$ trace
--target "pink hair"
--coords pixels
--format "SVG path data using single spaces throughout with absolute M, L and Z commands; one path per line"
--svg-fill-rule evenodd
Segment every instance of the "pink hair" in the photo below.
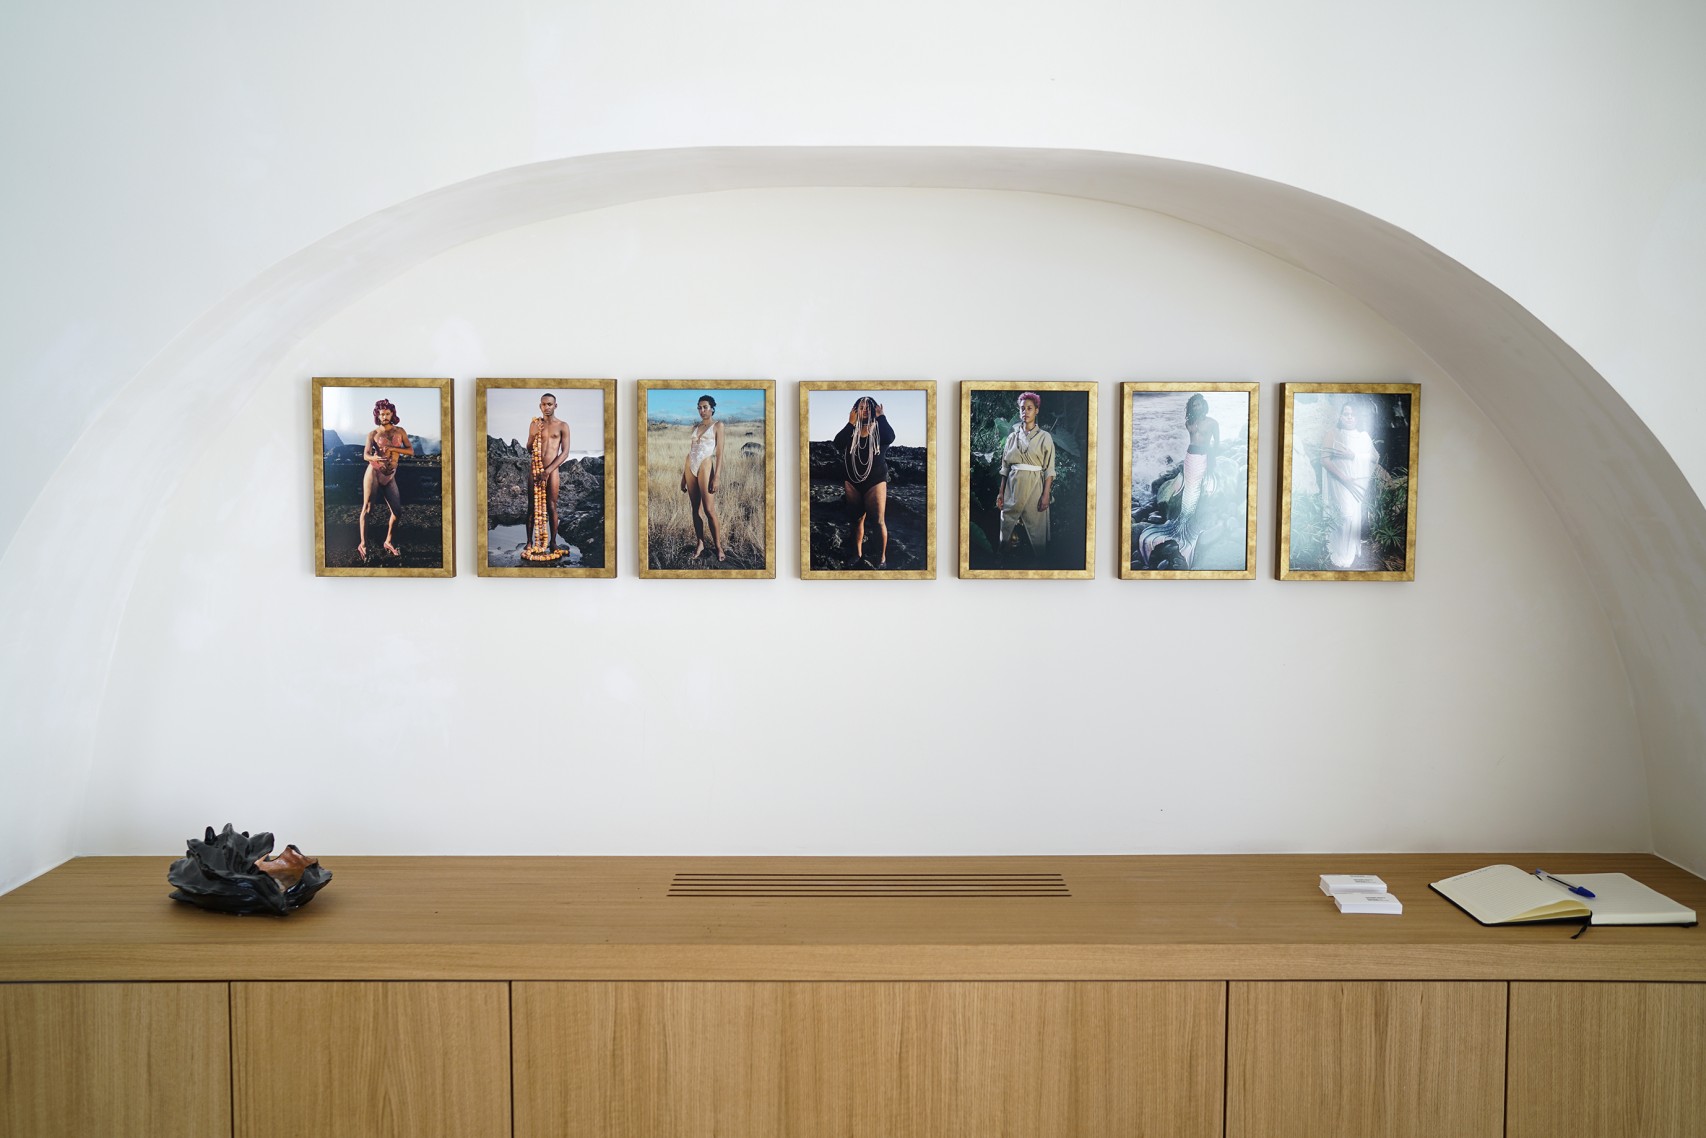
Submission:
M 379 412 L 383 410 L 389 410 L 392 415 L 392 426 L 400 426 L 400 420 L 395 405 L 387 399 L 381 399 L 375 403 L 373 411 L 373 419 L 376 426 L 380 425 Z
M 1028 400 L 1032 401 L 1040 411 L 1041 401 L 1040 396 L 1034 392 L 1027 391 L 1019 394 L 1018 401 L 1021 402 Z

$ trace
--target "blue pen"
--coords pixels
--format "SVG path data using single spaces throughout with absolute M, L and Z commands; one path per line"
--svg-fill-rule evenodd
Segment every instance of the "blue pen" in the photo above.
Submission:
M 1572 893 L 1585 898 L 1594 898 L 1595 894 L 1585 888 L 1567 882 L 1541 869 L 1535 869 L 1533 874 L 1544 879 L 1549 879 L 1566 888 Z

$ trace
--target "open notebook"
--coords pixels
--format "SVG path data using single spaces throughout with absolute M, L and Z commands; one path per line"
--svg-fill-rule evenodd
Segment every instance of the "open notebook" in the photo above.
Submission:
M 1596 894 L 1592 899 L 1577 897 L 1561 886 L 1508 864 L 1494 865 L 1431 883 L 1431 887 L 1485 925 L 1553 920 L 1585 920 L 1595 925 L 1696 924 L 1697 913 L 1622 873 L 1564 874 L 1565 879 Z

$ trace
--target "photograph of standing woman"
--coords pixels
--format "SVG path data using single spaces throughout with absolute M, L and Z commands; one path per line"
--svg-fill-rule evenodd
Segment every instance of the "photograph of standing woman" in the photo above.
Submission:
M 1394 575 L 1402 579 L 1413 579 L 1413 478 L 1416 388 L 1412 385 L 1373 385 L 1359 390 L 1348 385 L 1287 385 L 1288 429 L 1285 475 L 1290 496 L 1281 577 L 1297 573 Z
M 774 398 L 774 383 L 643 381 L 640 385 L 641 412 L 642 576 L 774 576 L 771 536 L 774 524 L 770 482 L 773 477 L 771 409 Z
M 934 384 L 922 381 L 876 390 L 844 382 L 808 382 L 801 384 L 801 427 L 802 577 L 844 578 L 863 576 L 911 578 L 934 577 L 932 497 L 929 482 L 931 466 L 929 440 L 934 422 Z
M 1165 578 L 1254 579 L 1254 560 L 1256 383 L 1130 382 L 1123 384 L 1124 482 L 1129 496 L 1129 523 L 1123 534 L 1122 579 Z
M 962 384 L 962 444 L 966 450 L 963 473 L 961 575 L 1093 577 L 1093 524 L 1095 437 L 1095 385 L 1076 383 L 1007 384 Z

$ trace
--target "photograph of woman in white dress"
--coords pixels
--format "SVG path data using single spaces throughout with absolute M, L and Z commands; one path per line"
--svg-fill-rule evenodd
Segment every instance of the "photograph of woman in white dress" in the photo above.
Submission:
M 1288 384 L 1286 398 L 1290 403 L 1286 460 L 1290 505 L 1282 577 L 1290 573 L 1348 574 L 1413 577 L 1412 462 L 1414 458 L 1416 385 L 1373 385 L 1359 390 L 1351 385 Z

